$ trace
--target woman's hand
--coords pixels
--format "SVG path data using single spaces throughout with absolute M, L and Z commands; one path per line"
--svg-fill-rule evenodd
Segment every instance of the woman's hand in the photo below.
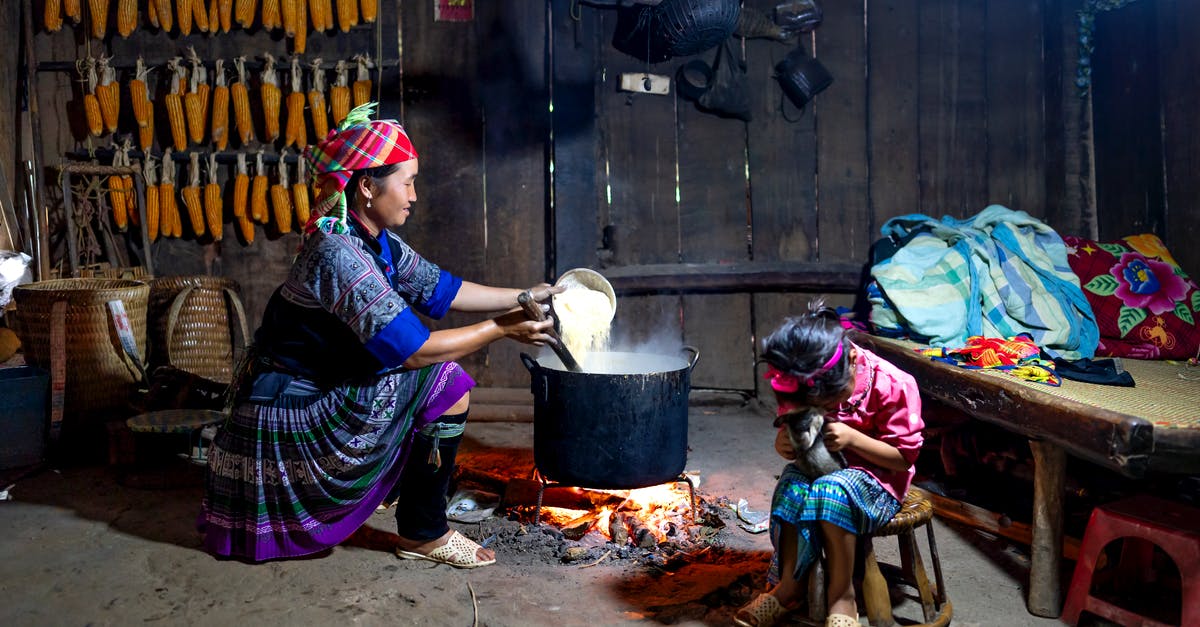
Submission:
M 796 453 L 792 445 L 791 440 L 788 436 L 784 428 L 779 428 L 777 434 L 775 441 L 775 449 L 779 455 L 790 461 L 796 459 Z
M 857 438 L 863 434 L 853 428 L 841 422 L 826 422 L 823 428 L 823 437 L 827 451 L 838 452 L 848 447 L 852 447 Z
M 555 286 L 545 283 L 541 283 L 528 289 L 535 301 L 540 303 L 545 301 L 555 294 L 563 292 L 566 288 L 563 286 Z
M 502 331 L 505 337 L 524 343 L 538 346 L 542 346 L 553 339 L 547 332 L 553 328 L 553 320 L 549 318 L 542 321 L 534 321 L 529 319 L 521 308 L 497 316 L 493 320 Z

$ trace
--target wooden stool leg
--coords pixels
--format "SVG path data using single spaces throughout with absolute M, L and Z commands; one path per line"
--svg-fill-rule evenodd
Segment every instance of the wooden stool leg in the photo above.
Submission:
M 934 603 L 933 595 L 918 545 L 915 539 L 915 534 L 911 529 L 898 535 L 898 540 L 904 573 L 917 588 L 920 598 L 924 618 L 927 623 L 933 621 L 937 613 Z
M 935 539 L 932 521 L 926 525 L 928 545 L 930 549 L 932 565 L 934 569 L 936 586 L 935 593 L 939 607 L 946 602 L 947 598 L 941 565 Z
M 883 576 L 873 550 L 873 540 L 867 539 L 864 545 L 863 595 L 869 621 L 872 627 L 893 627 L 895 623 L 892 612 L 890 597 L 886 580 Z

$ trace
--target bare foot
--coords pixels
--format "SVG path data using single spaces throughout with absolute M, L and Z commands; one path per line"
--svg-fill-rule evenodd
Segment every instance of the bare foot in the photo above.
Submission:
M 454 531 L 450 530 L 440 537 L 435 539 L 426 541 L 412 540 L 399 536 L 397 544 L 401 550 L 427 555 L 434 550 L 446 544 Z M 490 549 L 480 547 L 476 552 L 476 558 L 481 561 L 489 561 L 495 559 L 495 553 Z

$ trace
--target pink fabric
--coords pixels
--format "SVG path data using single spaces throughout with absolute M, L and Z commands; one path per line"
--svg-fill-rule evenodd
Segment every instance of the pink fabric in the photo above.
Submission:
M 897 448 L 911 465 L 907 471 L 897 472 L 881 468 L 848 450 L 843 451 L 850 467 L 859 469 L 871 475 L 891 494 L 902 501 L 915 475 L 915 462 L 923 442 L 923 423 L 919 390 L 913 377 L 867 349 L 856 345 L 857 352 L 854 393 L 834 414 L 827 416 L 827 421 L 840 421 L 863 433 Z

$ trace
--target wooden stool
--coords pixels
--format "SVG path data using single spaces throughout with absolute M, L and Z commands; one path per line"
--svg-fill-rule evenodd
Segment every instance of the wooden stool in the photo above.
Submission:
M 856 558 L 857 565 L 863 571 L 860 592 L 871 627 L 891 627 L 897 624 L 893 616 L 888 584 L 881 571 L 874 552 L 873 539 L 886 536 L 896 536 L 899 543 L 902 576 L 905 582 L 918 590 L 924 621 L 920 626 L 943 627 L 949 624 L 953 614 L 952 604 L 946 597 L 942 570 L 931 523 L 933 506 L 917 489 L 909 488 L 898 514 L 870 537 L 860 538 Z M 824 567 L 819 560 L 811 570 L 808 589 L 810 619 L 822 621 L 826 610 Z M 916 529 L 925 525 L 936 585 L 931 585 L 917 544 Z
M 1118 584 L 1145 583 L 1155 578 L 1152 568 L 1153 546 L 1157 546 L 1172 559 L 1179 572 L 1181 589 L 1180 625 L 1200 625 L 1200 509 L 1150 496 L 1142 495 L 1094 508 L 1087 526 L 1061 618 L 1067 624 L 1076 625 L 1084 610 L 1121 625 L 1164 626 L 1168 624 L 1116 605 L 1092 594 L 1092 584 L 1098 558 L 1106 546 L 1117 540 L 1125 539 L 1114 580 Z

